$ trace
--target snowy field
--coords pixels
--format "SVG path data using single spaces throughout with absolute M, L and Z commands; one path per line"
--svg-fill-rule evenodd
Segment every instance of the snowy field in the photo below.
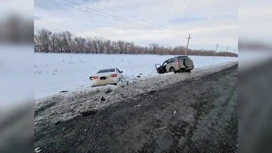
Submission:
M 122 71 L 126 81 L 136 78 L 140 73 L 142 77 L 147 77 L 157 75 L 154 65 L 158 63 L 161 64 L 169 58 L 174 57 L 173 55 L 166 55 L 162 56 L 158 55 L 105 55 L 101 54 L 97 55 L 89 54 L 64 54 L 34 53 L 34 98 L 38 99 L 53 95 L 58 93 L 63 90 L 74 91 L 82 90 L 91 89 L 91 82 L 88 78 L 93 75 L 100 69 L 104 69 L 117 67 Z M 226 57 L 227 58 L 221 57 L 212 57 L 190 56 L 194 63 L 195 68 L 199 68 L 221 63 L 224 63 L 234 61 L 238 61 L 238 58 Z

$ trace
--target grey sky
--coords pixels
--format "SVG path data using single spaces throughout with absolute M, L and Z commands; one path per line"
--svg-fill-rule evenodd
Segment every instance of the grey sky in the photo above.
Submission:
M 219 43 L 219 50 L 225 50 L 227 46 L 237 50 L 238 28 L 238 2 L 234 0 L 157 0 L 80 0 L 35 0 L 35 30 L 43 28 L 56 32 L 68 30 L 79 36 L 102 37 L 108 39 L 130 41 L 140 45 L 148 45 L 149 43 L 156 42 L 162 45 L 169 46 L 186 45 L 186 38 L 190 32 L 193 37 L 190 44 L 190 48 L 203 49 L 215 49 L 216 44 Z

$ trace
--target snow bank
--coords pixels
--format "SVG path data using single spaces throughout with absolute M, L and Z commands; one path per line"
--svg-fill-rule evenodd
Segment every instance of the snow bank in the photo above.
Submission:
M 42 98 L 59 93 L 59 92 L 64 90 L 73 91 L 86 90 L 91 89 L 91 82 L 89 79 L 90 76 L 95 74 L 99 69 L 113 68 L 116 67 L 125 72 L 124 73 L 125 80 L 130 80 L 135 79 L 138 75 L 142 74 L 141 77 L 148 77 L 158 75 L 154 66 L 156 63 L 162 64 L 165 60 L 175 56 L 169 55 L 162 55 L 164 56 L 156 55 L 106 55 L 100 54 L 96 55 L 90 54 L 69 54 L 35 53 L 34 56 L 34 98 L 38 99 Z M 216 64 L 229 62 L 238 60 L 238 58 L 226 57 L 227 58 L 221 57 L 212 57 L 190 56 L 194 62 L 196 70 L 198 68 L 210 66 Z

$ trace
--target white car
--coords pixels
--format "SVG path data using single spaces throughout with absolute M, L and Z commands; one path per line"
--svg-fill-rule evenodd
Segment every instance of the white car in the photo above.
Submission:
M 103 85 L 113 84 L 115 85 L 123 79 L 123 74 L 122 76 L 123 71 L 120 71 L 120 70 L 116 68 L 111 68 L 113 69 L 107 69 L 99 70 L 95 75 L 90 77 L 90 80 L 92 80 L 93 86 L 92 84 L 93 87 Z

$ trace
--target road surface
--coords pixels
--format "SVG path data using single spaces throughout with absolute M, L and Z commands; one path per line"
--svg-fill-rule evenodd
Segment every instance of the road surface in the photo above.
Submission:
M 223 152 L 228 153 L 238 152 L 238 125 L 237 94 L 238 80 L 237 78 L 238 68 L 237 64 L 222 71 L 197 78 L 192 78 L 164 88 L 159 90 L 136 96 L 132 99 L 128 99 L 97 110 L 90 110 L 78 116 L 66 121 L 53 123 L 42 120 L 35 124 L 35 131 L 34 147 L 42 152 L 48 152 L 59 153 L 64 152 L 69 153 L 82 152 L 86 153 L 101 152 L 109 153 L 152 152 L 187 152 L 200 153 L 204 152 L 215 153 Z M 47 107 L 41 110 L 35 111 L 35 117 L 39 116 Z

